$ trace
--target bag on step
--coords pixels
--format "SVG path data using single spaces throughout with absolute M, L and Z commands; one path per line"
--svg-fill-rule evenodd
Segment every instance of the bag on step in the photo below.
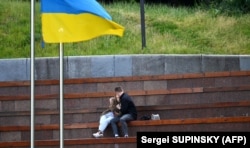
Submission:
M 139 119 L 142 120 L 150 120 L 151 118 L 151 116 L 149 115 L 144 115 Z
M 160 120 L 160 115 L 158 114 L 152 114 L 151 116 L 151 120 Z

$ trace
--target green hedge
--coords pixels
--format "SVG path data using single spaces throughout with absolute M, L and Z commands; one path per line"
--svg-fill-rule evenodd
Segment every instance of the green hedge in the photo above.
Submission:
M 249 13 L 250 11 L 250 0 L 149 0 L 144 0 L 145 3 L 152 4 L 156 3 L 173 4 L 179 4 L 183 2 L 184 5 L 187 4 L 187 1 L 190 3 L 188 4 L 194 3 L 198 6 L 200 7 L 201 6 L 204 8 L 214 10 L 218 13 L 224 13 L 229 15 L 236 14 Z M 98 0 L 96 1 L 108 3 L 119 2 L 137 3 L 141 1 L 139 0 Z M 29 0 L 15 0 L 18 1 L 31 1 Z M 41 0 L 35 0 L 38 2 Z
M 230 15 L 236 14 L 249 13 L 250 11 L 250 0 L 200 0 L 199 5 L 200 6 L 204 6 L 212 10 L 216 10 L 217 13 L 222 13 Z

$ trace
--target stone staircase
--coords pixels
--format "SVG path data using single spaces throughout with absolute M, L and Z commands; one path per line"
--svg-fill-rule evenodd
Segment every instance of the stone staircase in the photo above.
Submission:
M 150 75 L 140 76 L 116 77 L 65 79 L 64 84 L 64 143 L 66 148 L 95 147 L 136 147 L 136 134 L 140 131 L 151 131 L 156 132 L 163 131 L 167 132 L 174 131 L 250 131 L 250 71 L 226 71 L 222 72 L 191 73 L 183 74 Z M 30 85 L 29 81 L 7 81 L 5 82 L 0 82 L 0 147 L 29 147 L 30 143 Z M 35 146 L 41 148 L 53 148 L 59 146 L 59 80 L 37 80 L 35 83 L 35 111 L 36 115 L 35 120 L 36 127 L 35 136 L 36 141 Z M 111 128 L 107 128 L 104 138 L 96 139 L 92 137 L 92 133 L 96 131 L 100 114 L 108 104 L 108 98 L 114 95 L 113 90 L 115 86 L 122 86 L 127 93 L 131 95 L 138 109 L 138 120 L 129 123 L 129 138 L 113 138 Z M 153 114 L 160 114 L 161 120 L 139 120 L 144 115 L 149 115 Z

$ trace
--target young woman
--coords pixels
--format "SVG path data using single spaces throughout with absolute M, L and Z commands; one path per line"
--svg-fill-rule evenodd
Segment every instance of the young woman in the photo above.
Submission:
M 120 114 L 120 112 L 118 108 L 116 107 L 119 106 L 119 103 L 117 98 L 115 97 L 111 97 L 109 100 L 110 105 L 109 106 L 106 110 L 103 111 L 100 117 L 98 131 L 99 132 L 93 133 L 93 135 L 96 139 L 97 138 L 103 137 L 104 130 L 106 129 L 109 124 L 111 119 L 112 119 L 116 116 L 119 116 Z

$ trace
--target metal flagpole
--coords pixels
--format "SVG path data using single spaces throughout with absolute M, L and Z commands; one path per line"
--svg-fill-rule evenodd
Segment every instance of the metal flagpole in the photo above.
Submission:
M 35 107 L 34 90 L 34 60 L 35 62 L 34 57 L 34 26 L 35 18 L 34 20 L 35 6 L 35 0 L 31 0 L 31 32 L 31 42 L 30 57 L 31 55 L 30 62 L 30 75 L 31 95 L 30 113 L 31 118 L 30 123 L 31 124 L 30 135 L 31 140 L 30 143 L 31 148 L 34 148 L 34 142 L 35 136 L 34 132 L 35 122 L 35 112 L 34 105 Z
M 63 60 L 63 44 L 61 41 L 60 46 L 60 148 L 63 148 L 64 146 L 64 137 L 63 133 L 64 131 L 64 127 L 63 116 L 64 114 L 63 103 L 64 105 L 63 100 L 64 100 L 63 97 L 64 92 L 63 91 L 63 70 L 64 72 L 63 67 L 64 67 Z

